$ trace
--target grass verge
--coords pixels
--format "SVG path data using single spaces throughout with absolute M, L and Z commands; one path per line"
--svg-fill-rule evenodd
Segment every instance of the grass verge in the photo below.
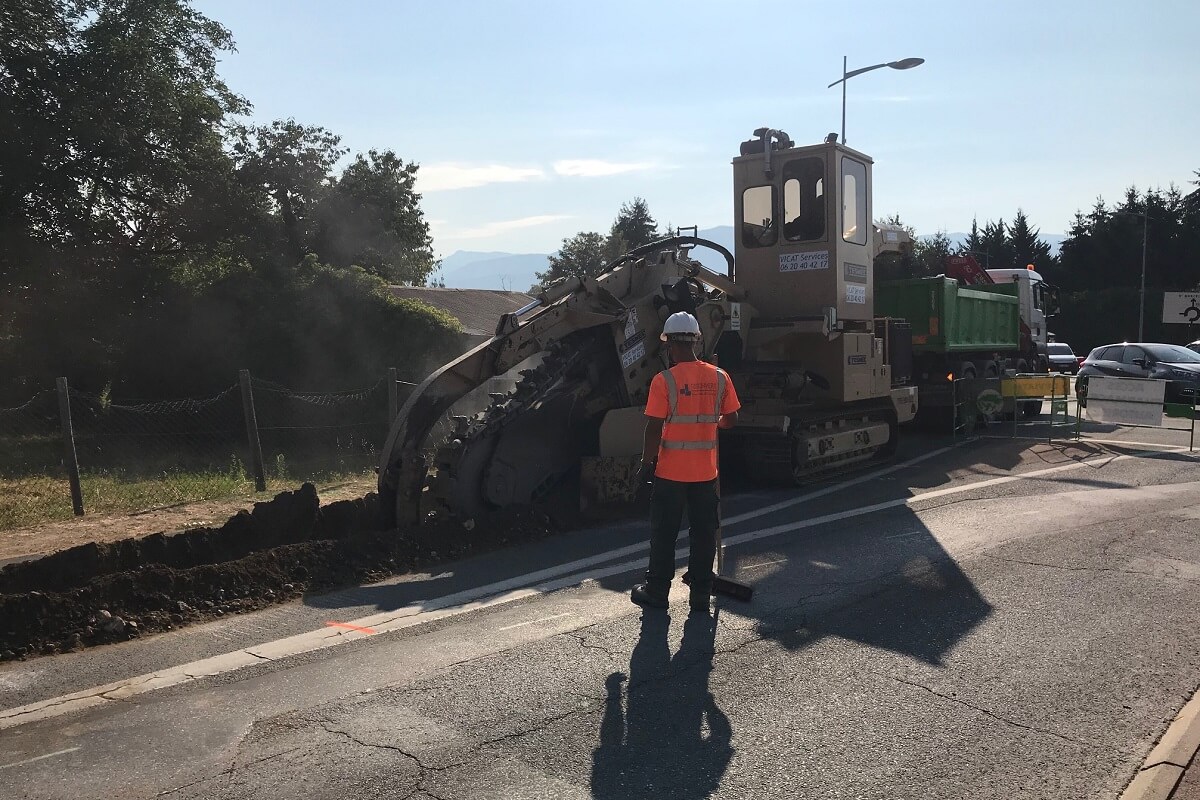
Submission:
M 85 514 L 131 513 L 172 505 L 210 500 L 258 497 L 266 498 L 277 492 L 293 488 L 305 480 L 324 485 L 355 480 L 370 474 L 370 469 L 349 467 L 321 470 L 319 474 L 301 477 L 287 470 L 268 475 L 266 493 L 255 493 L 254 481 L 238 465 L 226 470 L 167 471 L 157 475 L 133 475 L 116 471 L 90 471 L 80 474 Z M 0 530 L 31 526 L 74 518 L 68 481 L 65 476 L 44 475 L 0 476 Z

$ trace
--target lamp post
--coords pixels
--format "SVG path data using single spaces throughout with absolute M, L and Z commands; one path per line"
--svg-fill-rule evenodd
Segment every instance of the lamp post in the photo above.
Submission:
M 1139 314 L 1138 341 L 1142 342 L 1144 338 L 1144 306 L 1147 252 L 1148 212 L 1145 208 L 1142 212 L 1128 211 L 1114 211 L 1113 215 L 1141 216 L 1143 223 L 1143 233 L 1140 286 L 1139 297 Z
M 906 58 L 898 61 L 888 62 L 857 69 L 853 71 L 847 71 L 847 57 L 843 58 L 843 78 L 830 84 L 826 88 L 831 88 L 839 83 L 842 83 L 842 116 L 841 143 L 846 144 L 845 128 L 846 108 L 846 83 L 848 79 L 870 71 L 886 67 L 899 70 L 906 70 L 920 65 L 925 62 L 923 58 Z

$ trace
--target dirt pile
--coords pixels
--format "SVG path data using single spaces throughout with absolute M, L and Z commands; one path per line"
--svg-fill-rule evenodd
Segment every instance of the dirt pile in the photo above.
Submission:
M 284 601 L 305 592 L 381 578 L 513 542 L 538 539 L 553 533 L 556 528 L 547 515 L 525 511 L 507 512 L 476 522 L 471 531 L 456 523 L 437 523 L 405 531 L 377 530 L 378 502 L 376 495 L 321 506 L 314 486 L 307 484 L 238 514 L 221 526 L 76 547 L 37 559 L 0 568 L 0 661 L 121 640 Z

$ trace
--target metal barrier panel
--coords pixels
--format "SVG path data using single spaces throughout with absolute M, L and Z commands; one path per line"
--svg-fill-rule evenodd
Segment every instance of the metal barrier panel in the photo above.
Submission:
M 1194 400 L 1192 405 L 1164 402 L 1167 382 L 1160 379 L 1132 378 L 1108 376 L 1091 376 L 1087 382 L 1086 407 L 1079 410 L 1076 422 L 1076 438 L 1080 439 L 1082 418 L 1086 410 L 1089 421 L 1141 428 L 1156 428 L 1189 431 L 1189 452 L 1193 451 L 1195 442 L 1196 406 Z M 1165 424 L 1166 418 L 1184 418 L 1190 420 L 1190 428 L 1173 428 Z

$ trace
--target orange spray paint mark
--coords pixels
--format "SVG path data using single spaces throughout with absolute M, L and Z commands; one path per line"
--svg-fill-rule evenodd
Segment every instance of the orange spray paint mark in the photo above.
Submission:
M 328 621 L 324 624 L 329 627 L 337 627 L 344 628 L 366 634 L 372 634 L 377 633 L 373 628 L 357 626 L 352 624 L 335 621 Z

